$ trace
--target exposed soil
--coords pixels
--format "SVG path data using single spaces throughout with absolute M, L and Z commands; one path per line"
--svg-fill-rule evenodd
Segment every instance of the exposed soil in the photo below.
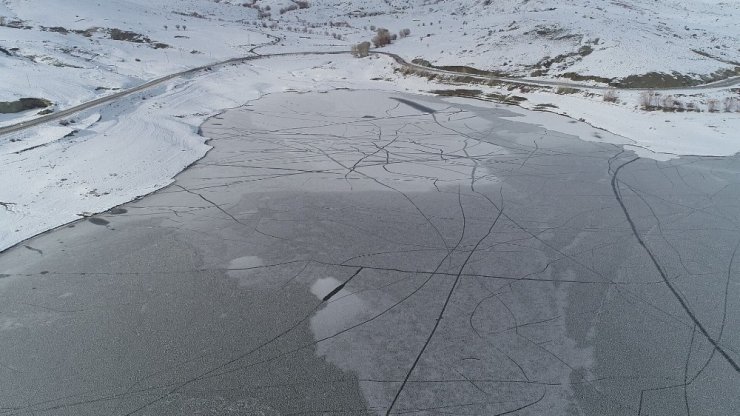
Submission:
M 36 109 L 40 109 L 48 107 L 52 105 L 52 102 L 48 100 L 39 98 L 22 98 L 16 101 L 4 102 L 0 101 L 0 113 L 5 114 L 13 113 L 17 113 L 29 110 Z

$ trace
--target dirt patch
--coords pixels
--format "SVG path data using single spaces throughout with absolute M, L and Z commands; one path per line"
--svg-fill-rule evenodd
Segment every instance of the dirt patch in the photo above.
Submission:
M 433 90 L 429 92 L 438 96 L 451 97 L 477 98 L 482 95 L 482 91 L 475 89 L 455 89 L 451 90 Z
M 52 102 L 48 100 L 39 98 L 22 98 L 16 101 L 4 102 L 0 101 L 0 113 L 4 114 L 17 113 L 29 110 L 36 109 L 42 109 L 51 106 Z
M 572 72 L 568 72 L 559 76 L 565 78 L 578 82 L 587 81 L 593 81 L 599 83 L 610 84 L 614 79 L 590 75 L 583 75 Z
M 429 67 L 447 71 L 456 72 L 464 74 L 470 74 L 474 75 L 483 76 L 508 77 L 512 75 L 508 73 L 501 71 L 491 71 L 481 70 L 473 67 L 465 66 L 434 66 L 430 64 Z
M 654 72 L 650 72 L 642 75 L 633 75 L 617 80 L 611 82 L 610 85 L 622 88 L 667 88 L 686 87 L 696 85 L 702 83 L 701 81 L 686 75 L 683 75 L 675 72 L 671 74 Z
M 449 90 L 432 90 L 430 92 L 436 95 L 446 97 L 457 97 L 478 99 L 486 101 L 491 101 L 513 105 L 517 105 L 528 100 L 524 97 L 520 96 L 494 93 L 484 94 L 481 90 L 471 89 L 453 89 Z
M 155 42 L 146 36 L 135 32 L 130 31 L 126 31 L 115 28 L 109 30 L 109 35 L 112 40 L 123 41 L 135 43 L 149 44 L 156 49 L 160 49 L 169 48 L 169 45 L 159 42 Z

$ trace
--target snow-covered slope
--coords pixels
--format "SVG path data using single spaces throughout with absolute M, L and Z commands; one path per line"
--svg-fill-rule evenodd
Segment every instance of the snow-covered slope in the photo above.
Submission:
M 284 37 L 280 50 L 325 47 L 348 48 L 349 44 L 371 39 L 374 27 L 385 27 L 395 33 L 407 27 L 412 35 L 385 48 L 408 59 L 421 58 L 438 65 L 462 65 L 517 76 L 555 77 L 573 73 L 590 79 L 615 80 L 636 75 L 644 77 L 630 80 L 631 85 L 659 86 L 666 83 L 688 81 L 683 76 L 699 80 L 730 76 L 740 71 L 740 0 L 711 1 L 641 0 L 598 1 L 594 0 L 472 0 L 438 1 L 421 0 L 379 1 L 310 0 L 306 9 L 289 0 L 226 1 L 204 0 L 124 0 L 105 2 L 97 0 L 2 0 L 0 8 L 0 101 L 10 101 L 27 96 L 46 98 L 63 108 L 159 76 L 230 57 L 248 55 L 254 46 L 266 43 L 269 34 Z M 652 73 L 675 74 L 661 79 Z M 0 115 L 0 124 L 11 117 Z
M 736 0 L 715 1 L 711 0 L 684 1 L 668 0 L 573 0 L 567 1 L 545 0 L 467 0 L 445 1 L 414 0 L 396 1 L 358 1 L 312 0 L 310 8 L 296 10 L 277 17 L 282 21 L 299 23 L 347 22 L 351 27 L 347 29 L 331 28 L 353 41 L 372 37 L 371 26 L 384 27 L 396 32 L 404 28 L 412 30 L 411 42 L 400 42 L 388 48 L 410 58 L 419 57 L 441 65 L 465 65 L 517 75 L 557 75 L 569 72 L 598 77 L 617 78 L 654 72 L 667 73 L 676 72 L 698 78 L 707 77 L 718 72 L 735 71 L 740 65 L 740 28 L 740 2 Z M 257 3 L 277 11 L 287 1 L 282 0 L 261 0 Z

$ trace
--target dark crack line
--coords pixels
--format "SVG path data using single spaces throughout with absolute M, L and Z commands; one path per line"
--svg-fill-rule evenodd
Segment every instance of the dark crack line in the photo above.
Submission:
M 225 210 L 219 205 L 203 196 L 202 194 L 192 191 L 178 184 L 174 185 L 178 187 L 184 191 L 191 194 L 199 197 L 203 200 L 210 204 L 217 209 L 237 223 L 247 227 L 247 224 L 245 224 L 231 214 Z
M 611 184 L 613 192 L 632 230 L 633 234 L 640 245 L 648 255 L 651 261 L 668 288 L 685 312 L 704 336 L 731 366 L 736 372 L 740 373 L 740 366 L 708 332 L 704 326 L 678 292 L 653 253 L 648 247 L 640 235 L 634 222 L 625 205 L 619 190 L 619 186 L 618 175 L 622 168 L 640 159 L 641 158 L 637 157 L 617 167 L 612 176 Z
M 335 295 L 343 289 L 346 285 L 347 284 L 363 270 L 363 267 L 359 267 L 357 271 L 344 282 L 339 285 L 325 296 L 323 297 L 322 302 L 326 302 L 328 301 Z
M 464 269 L 472 256 L 478 247 L 492 232 L 503 212 L 503 208 L 498 213 L 487 232 L 476 244 L 473 249 L 469 252 L 449 290 L 438 316 L 426 340 L 407 373 L 401 385 L 396 393 L 385 414 L 389 416 L 393 408 L 405 387 L 410 377 L 436 332 L 454 292 L 461 278 Z M 463 230 L 461 240 L 464 236 L 465 230 L 465 216 L 463 207 L 460 200 L 460 206 L 462 211 L 463 225 Z

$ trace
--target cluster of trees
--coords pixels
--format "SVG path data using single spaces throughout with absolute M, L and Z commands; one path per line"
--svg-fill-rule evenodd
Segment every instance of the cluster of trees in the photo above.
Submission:
M 385 46 L 392 43 L 392 41 L 397 40 L 399 36 L 403 39 L 411 34 L 410 28 L 402 29 L 399 34 L 391 33 L 388 29 L 382 28 L 375 28 L 375 26 L 371 26 L 370 29 L 375 31 L 376 33 L 371 40 L 373 46 L 377 48 Z M 357 57 L 364 57 L 369 55 L 369 50 L 371 43 L 366 41 L 352 46 L 352 54 Z

